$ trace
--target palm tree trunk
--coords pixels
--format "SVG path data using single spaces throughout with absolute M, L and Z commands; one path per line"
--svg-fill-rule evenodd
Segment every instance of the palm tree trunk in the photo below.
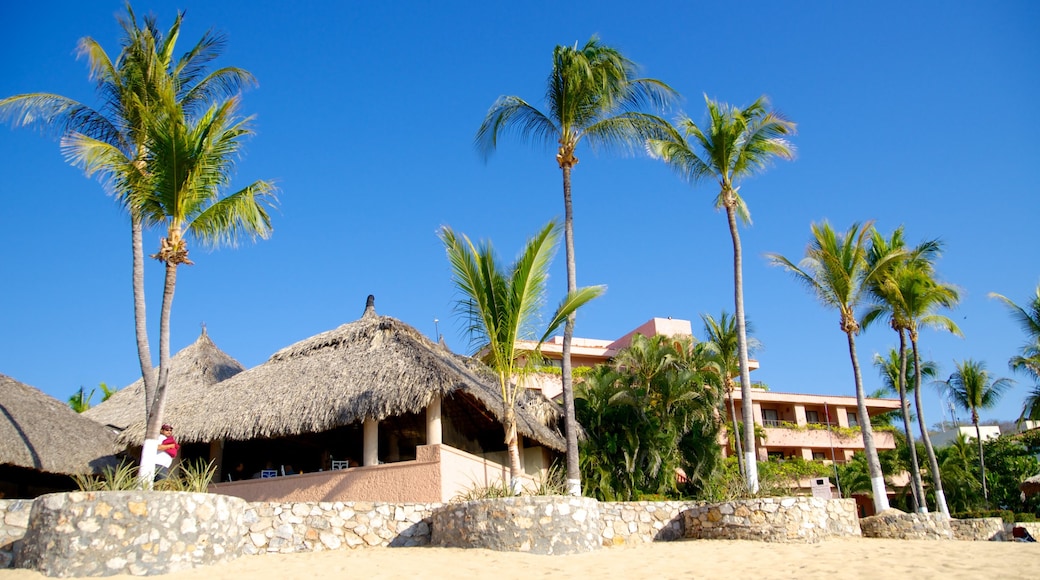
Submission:
M 949 518 L 950 514 L 941 479 L 941 473 L 937 458 L 927 430 L 927 424 L 925 420 L 922 399 L 922 378 L 919 352 L 915 333 L 910 334 L 915 371 L 915 404 L 919 428 L 926 451 L 932 477 L 933 487 L 935 491 L 937 508 L 945 517 Z
M 140 479 L 146 486 L 151 487 L 155 466 L 155 459 L 159 442 L 159 433 L 163 420 L 167 388 L 167 381 L 169 372 L 170 350 L 169 346 L 170 332 L 169 322 L 176 281 L 177 265 L 167 262 L 162 305 L 160 316 L 160 351 L 159 370 L 154 401 L 146 424 L 145 439 L 141 458 Z
M 854 372 L 858 414 L 866 454 L 875 510 L 878 514 L 890 508 L 883 474 L 874 441 L 873 432 L 866 406 L 866 397 L 862 382 L 859 364 L 855 346 L 854 331 L 847 331 L 849 350 Z
M 141 218 L 132 211 L 132 276 L 135 328 L 137 346 L 145 396 L 145 409 L 146 423 L 149 418 L 154 397 L 155 389 L 155 376 L 152 364 L 147 331 L 144 279 L 143 227 Z
M 978 414 L 976 410 L 972 408 L 972 418 L 975 428 L 978 447 L 979 460 L 982 486 L 987 509 L 989 509 L 988 488 L 986 481 L 986 476 L 984 458 L 983 443 L 980 431 Z
M 738 335 L 738 351 L 742 398 L 742 413 L 744 426 L 745 462 L 745 477 L 748 490 L 752 493 L 757 493 L 759 489 L 754 422 L 746 332 L 743 298 L 742 271 L 742 252 L 733 203 L 726 203 L 726 212 L 733 245 L 734 265 L 734 284 L 735 318 Z
M 520 460 L 517 429 L 516 425 L 515 412 L 511 406 L 507 406 L 505 410 L 505 422 L 506 440 L 510 465 L 510 475 L 509 488 L 513 495 L 520 495 L 522 487 L 522 468 Z
M 567 482 L 568 493 L 576 497 L 581 496 L 581 487 L 577 437 L 577 422 L 575 416 L 575 409 L 572 374 L 571 351 L 575 320 L 575 314 L 571 313 L 565 324 L 562 351 L 562 391 L 564 406 L 566 448 Z M 571 165 L 564 163 L 561 167 L 563 178 L 563 187 L 565 211 L 565 256 L 567 275 L 567 292 L 573 292 L 577 289 L 573 234 L 573 219 L 571 189 Z
M 730 437 L 733 442 L 738 464 L 738 470 L 742 475 L 745 474 L 743 453 L 742 449 L 741 434 L 739 428 L 734 399 L 732 385 L 728 385 L 727 389 L 733 428 L 732 433 Z
M 900 344 L 899 348 L 900 366 L 898 381 L 898 386 L 904 430 L 909 448 L 911 463 L 911 481 L 917 510 L 924 513 L 928 512 L 926 498 L 924 493 L 916 447 L 911 426 L 909 407 L 906 389 L 906 380 L 907 358 L 905 339 L 905 333 L 900 329 L 899 334 Z

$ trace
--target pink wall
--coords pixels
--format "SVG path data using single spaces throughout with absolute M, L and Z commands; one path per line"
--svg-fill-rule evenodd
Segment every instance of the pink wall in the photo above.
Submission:
M 497 485 L 508 473 L 508 467 L 491 459 L 476 456 L 446 445 L 417 446 L 416 460 L 338 470 L 277 477 L 211 484 L 210 491 L 253 501 L 286 502 L 369 501 L 412 503 L 445 502 L 473 488 Z M 545 458 L 541 447 L 523 449 L 525 469 L 529 476 L 535 476 L 545 469 Z

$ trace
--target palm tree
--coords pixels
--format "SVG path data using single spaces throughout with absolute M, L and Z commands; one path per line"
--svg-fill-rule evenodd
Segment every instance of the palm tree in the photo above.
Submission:
M 165 264 L 165 277 L 160 322 L 159 368 L 154 399 L 148 416 L 141 466 L 142 481 L 149 482 L 154 468 L 154 458 L 164 412 L 170 359 L 169 344 L 171 311 L 178 265 L 189 265 L 187 238 L 193 238 L 208 246 L 235 245 L 241 237 L 267 238 L 271 231 L 270 218 L 264 205 L 274 202 L 274 185 L 265 181 L 257 181 L 234 193 L 222 196 L 222 191 L 230 184 L 232 171 L 243 140 L 252 134 L 249 124 L 251 119 L 237 117 L 238 97 L 215 103 L 196 121 L 186 118 L 180 102 L 168 93 L 162 96 L 167 100 L 149 115 L 146 164 L 142 185 L 131 192 L 130 203 L 145 222 L 161 224 L 166 232 L 158 252 L 152 256 Z M 124 153 L 105 142 L 77 134 L 66 138 L 68 151 L 90 172 L 109 167 Z
M 476 144 L 486 159 L 497 147 L 499 135 L 510 130 L 523 140 L 540 141 L 556 148 L 556 160 L 563 177 L 565 253 L 568 293 L 577 290 L 574 248 L 571 173 L 578 160 L 575 153 L 580 142 L 585 140 L 593 147 L 613 147 L 630 148 L 664 132 L 668 124 L 659 117 L 639 111 L 646 106 L 663 107 L 678 95 L 671 88 L 658 80 L 637 77 L 637 65 L 615 49 L 604 45 L 594 36 L 583 46 L 556 46 L 553 52 L 553 66 L 547 82 L 546 99 L 548 110 L 543 112 L 517 96 L 501 96 L 490 108 L 476 135 Z M 567 474 L 569 493 L 581 496 L 572 375 L 571 355 L 574 321 L 572 316 L 566 321 L 562 347 L 562 386 L 566 426 Z
M 909 382 L 907 375 L 907 360 L 905 344 L 905 334 L 900 332 L 900 350 L 891 349 L 886 357 L 879 354 L 874 354 L 874 364 L 881 376 L 886 392 L 898 394 L 901 403 L 900 412 L 906 438 L 910 463 L 911 484 L 913 489 L 913 497 L 917 510 L 927 512 L 927 507 L 916 448 L 911 427 L 911 419 L 907 394 L 907 386 Z
M 701 315 L 707 340 L 702 343 L 720 368 L 723 385 L 729 404 L 732 424 L 731 439 L 734 444 L 739 470 L 742 476 L 746 475 L 744 464 L 743 449 L 733 393 L 736 385 L 732 378 L 740 374 L 739 357 L 739 337 L 736 326 L 736 320 L 723 310 L 717 320 L 710 315 L 706 314 Z M 749 356 L 761 345 L 754 337 L 748 336 L 748 352 Z M 746 321 L 746 332 L 751 335 L 753 329 L 750 321 Z
M 150 413 L 154 399 L 156 382 L 147 334 L 144 282 L 143 227 L 147 225 L 132 200 L 140 191 L 147 153 L 148 124 L 158 103 L 170 92 L 189 113 L 217 97 L 230 95 L 254 81 L 251 74 L 241 69 L 228 67 L 206 74 L 206 65 L 220 54 L 225 38 L 210 31 L 180 58 L 174 58 L 183 15 L 179 13 L 170 29 L 163 35 L 153 17 L 146 17 L 141 27 L 128 2 L 127 17 L 118 19 L 124 31 L 123 48 L 115 62 L 93 38 L 82 38 L 78 47 L 79 54 L 88 58 L 91 79 L 96 81 L 98 94 L 102 97 L 101 106 L 96 109 L 63 96 L 49 93 L 32 93 L 17 95 L 0 100 L 0 117 L 16 126 L 34 126 L 63 138 L 92 139 L 108 145 L 111 151 L 106 165 L 92 164 L 87 171 L 88 177 L 96 172 L 104 177 L 116 200 L 130 214 L 132 239 L 132 277 L 136 340 L 145 393 L 145 413 Z M 73 153 L 70 160 L 76 163 L 80 160 Z
M 978 411 L 993 407 L 1006 390 L 1012 386 L 1012 380 L 1005 378 L 991 379 L 983 362 L 967 359 L 960 362 L 955 361 L 956 370 L 944 383 L 947 393 L 958 407 L 971 413 L 973 425 L 975 426 L 982 488 L 984 497 L 988 505 L 988 490 L 986 481 L 985 464 Z
M 842 235 L 837 234 L 826 221 L 821 224 L 812 224 L 812 237 L 806 251 L 806 257 L 797 265 L 779 254 L 768 254 L 771 264 L 784 267 L 809 288 L 824 305 L 837 309 L 840 315 L 840 327 L 846 335 L 854 376 L 860 424 L 873 492 L 875 510 L 879 513 L 889 507 L 884 479 L 873 436 L 873 432 L 865 401 L 865 395 L 856 350 L 855 337 L 861 329 L 854 312 L 870 286 L 894 261 L 903 258 L 904 252 L 894 251 L 871 265 L 867 258 L 867 242 L 873 230 L 871 221 L 864 225 L 854 224 Z
M 81 386 L 73 395 L 68 398 L 68 403 L 72 410 L 79 414 L 91 408 L 91 401 L 95 392 L 94 388 L 88 395 L 85 391 L 85 388 Z
M 961 337 L 961 331 L 950 318 L 936 313 L 937 308 L 953 308 L 959 300 L 958 290 L 952 285 L 936 281 L 933 261 L 940 255 L 942 244 L 937 240 L 925 241 L 907 253 L 902 226 L 887 241 L 876 231 L 873 236 L 868 262 L 872 266 L 896 250 L 905 252 L 904 258 L 883 271 L 883 275 L 875 279 L 869 287 L 874 304 L 863 314 L 862 321 L 864 327 L 882 317 L 889 319 L 891 327 L 900 335 L 900 364 L 905 370 L 906 360 L 905 338 L 910 338 L 914 367 L 915 386 L 913 390 L 919 428 L 929 462 L 938 510 L 946 517 L 950 516 L 942 484 L 940 468 L 927 428 L 922 399 L 922 378 L 918 341 L 920 329 L 928 327 L 946 331 Z M 902 401 L 907 389 L 903 389 L 900 396 Z
M 536 359 L 542 343 L 580 307 L 605 292 L 603 286 L 586 287 L 567 294 L 543 332 L 533 352 L 517 350 L 517 341 L 533 333 L 539 310 L 545 299 L 548 270 L 559 236 L 559 227 L 553 220 L 528 242 L 522 254 L 507 272 L 500 267 L 491 243 L 484 243 L 478 248 L 463 234 L 460 239 L 447 225 L 441 229 L 440 236 L 446 248 L 455 284 L 461 295 L 456 310 L 465 317 L 467 332 L 485 353 L 484 359 L 496 374 L 502 394 L 505 437 L 510 460 L 510 484 L 514 493 L 519 493 L 522 470 L 520 462 L 515 414 L 516 401 L 524 385 L 527 368 Z
M 990 293 L 989 297 L 1000 299 L 1009 309 L 1013 317 L 1027 335 L 1027 342 L 1023 346 L 1020 354 L 1012 357 L 1009 361 L 1009 367 L 1012 371 L 1024 374 L 1034 381 L 1035 385 L 1025 399 L 1019 421 L 1026 419 L 1036 420 L 1040 419 L 1040 285 L 1038 285 L 1034 296 L 1026 306 L 1020 306 L 1003 295 L 995 293 Z
M 716 179 L 721 189 L 715 201 L 716 208 L 725 208 L 733 246 L 734 266 L 734 296 L 743 415 L 746 481 L 751 492 L 758 492 L 758 482 L 747 336 L 743 297 L 742 252 L 737 223 L 738 216 L 746 223 L 750 222 L 748 208 L 739 193 L 739 180 L 764 170 L 775 159 L 794 159 L 794 146 L 785 138 L 795 132 L 795 124 L 769 108 L 769 101 L 763 96 L 744 109 L 718 103 L 705 96 L 709 117 L 708 126 L 703 130 L 689 118 L 679 118 L 678 125 L 683 134 L 673 129 L 664 139 L 650 139 L 646 145 L 652 155 L 664 160 L 686 180 L 692 183 L 704 178 Z

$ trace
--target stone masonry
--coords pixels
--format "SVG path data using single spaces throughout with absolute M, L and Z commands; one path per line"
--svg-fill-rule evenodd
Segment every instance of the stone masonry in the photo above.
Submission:
M 827 500 L 809 497 L 783 497 L 738 500 L 717 504 L 707 504 L 684 511 L 685 537 L 700 539 L 734 539 L 773 542 L 799 542 L 814 543 L 831 536 L 861 536 L 860 528 L 854 499 Z
M 948 540 L 955 539 L 954 533 L 951 528 L 950 520 L 939 513 L 908 513 L 895 509 L 890 509 L 875 515 L 864 518 L 859 522 L 864 537 L 897 539 Z

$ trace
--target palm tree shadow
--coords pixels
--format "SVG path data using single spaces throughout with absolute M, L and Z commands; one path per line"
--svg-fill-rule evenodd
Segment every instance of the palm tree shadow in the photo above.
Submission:
M 19 423 L 8 410 L 5 405 L 0 404 L 0 410 L 14 428 L 32 457 L 32 462 L 35 469 L 42 470 L 42 463 L 39 455 L 30 441 L 27 435 Z

